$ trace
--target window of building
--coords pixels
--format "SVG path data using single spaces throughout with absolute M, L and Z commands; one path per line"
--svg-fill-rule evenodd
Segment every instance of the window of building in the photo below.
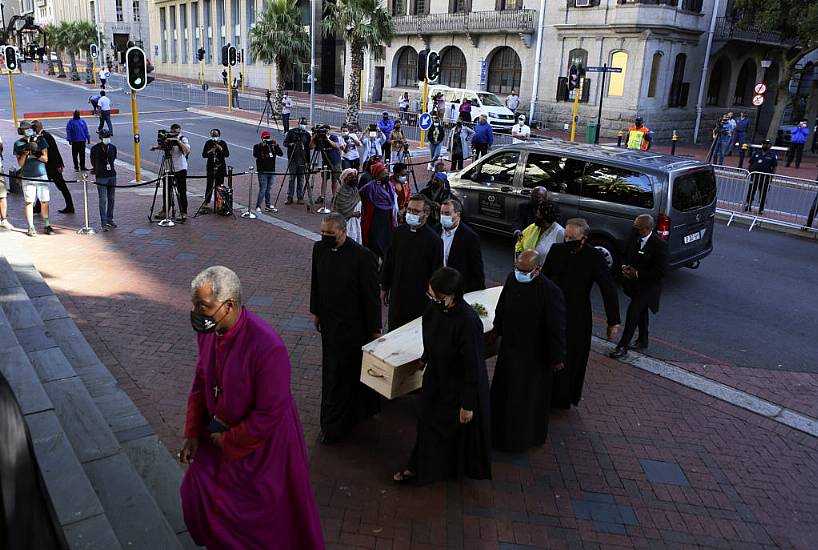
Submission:
M 755 63 L 751 58 L 745 61 L 740 70 L 737 81 L 734 96 L 734 105 L 749 105 L 753 95 L 753 90 L 755 81 L 756 69 Z
M 186 4 L 179 4 L 179 13 L 181 33 L 181 63 L 187 63 L 188 57 L 189 38 L 188 35 L 187 12 L 187 8 Z
M 255 13 L 255 0 L 246 0 L 246 25 L 249 30 L 255 23 L 256 16 Z M 246 58 L 247 56 L 246 63 L 249 64 L 253 64 L 253 60 L 252 56 L 250 52 L 249 43 L 249 36 L 248 39 L 248 47 L 245 52 Z
M 449 0 L 449 13 L 467 13 L 471 11 L 471 0 Z
M 169 6 L 170 16 L 170 41 L 171 45 L 170 50 L 170 55 L 171 63 L 177 63 L 177 33 L 176 6 Z
M 391 4 L 392 8 L 392 16 L 406 16 L 406 4 L 405 0 L 392 0 Z
M 231 3 L 231 18 L 230 23 L 233 30 L 232 44 L 236 49 L 240 54 L 242 49 L 241 32 L 241 27 L 239 5 L 239 1 L 233 0 Z
M 582 197 L 625 205 L 647 208 L 652 208 L 654 203 L 653 185 L 649 176 L 628 170 L 599 164 L 587 163 L 581 186 Z
M 622 50 L 612 53 L 610 67 L 617 67 L 623 70 L 619 73 L 609 73 L 609 81 L 608 96 L 620 97 L 623 96 L 627 70 L 628 58 L 628 54 Z
M 133 0 L 132 5 L 134 21 L 140 23 L 141 19 L 140 0 Z
M 511 47 L 501 47 L 495 53 L 490 60 L 487 71 L 488 75 L 487 90 L 496 94 L 508 94 L 513 89 L 519 90 L 521 79 L 521 63 L 518 55 Z
M 649 83 L 648 88 L 648 97 L 655 97 L 656 93 L 658 78 L 660 70 L 662 58 L 663 56 L 661 52 L 656 52 L 653 56 L 652 60 Z
M 217 50 L 220 54 L 222 47 L 226 44 L 227 38 L 225 23 L 225 4 L 224 0 L 216 0 L 216 26 L 218 34 L 218 46 Z
M 163 63 L 167 63 L 167 39 L 166 16 L 166 10 L 163 6 L 160 10 L 160 29 L 162 46 L 161 49 L 161 58 Z
M 121 0 L 116 0 L 115 5 L 117 22 L 123 22 L 124 20 L 123 5 L 123 1 Z
M 203 38 L 206 51 L 206 61 L 208 64 L 212 63 L 213 55 L 213 34 L 212 23 L 211 0 L 203 0 L 203 16 L 205 37 Z
M 671 85 L 670 97 L 668 103 L 669 107 L 684 107 L 687 105 L 689 90 L 689 82 L 684 82 L 686 59 L 686 54 L 680 53 L 675 58 L 673 77 Z
M 199 26 L 199 15 L 198 10 L 199 2 L 193 2 L 190 4 L 191 12 L 191 26 L 193 38 L 193 50 L 194 54 L 191 60 L 192 63 L 198 63 L 198 51 L 201 46 L 202 42 L 201 30 Z
M 405 47 L 398 53 L 397 76 L 396 87 L 406 87 L 415 88 L 417 85 L 417 59 L 418 55 L 415 49 L 411 47 Z
M 585 162 L 573 159 L 563 158 L 543 154 L 529 153 L 527 160 L 523 178 L 523 187 L 530 189 L 541 185 L 551 192 L 578 195 Z
M 425 15 L 429 13 L 429 4 L 431 0 L 411 0 L 411 15 Z
M 96 25 L 96 18 L 95 3 L 96 2 L 92 1 L 89 3 L 89 7 L 91 15 L 91 22 Z
M 523 8 L 523 0 L 495 0 L 495 11 L 513 10 L 517 10 Z
M 573 65 L 582 65 L 583 67 L 587 67 L 588 52 L 581 48 L 570 50 L 568 58 L 569 60 L 568 65 L 568 69 Z M 568 72 L 566 69 L 566 74 Z
M 710 79 L 708 87 L 706 102 L 707 106 L 712 106 L 725 105 L 727 101 L 726 83 L 729 83 L 731 76 L 730 63 L 725 57 L 721 57 L 714 65 L 710 73 Z
M 456 47 L 450 47 L 445 50 L 441 59 L 441 66 L 440 83 L 453 88 L 461 88 L 465 87 L 466 79 L 466 60 L 464 55 L 460 49 Z

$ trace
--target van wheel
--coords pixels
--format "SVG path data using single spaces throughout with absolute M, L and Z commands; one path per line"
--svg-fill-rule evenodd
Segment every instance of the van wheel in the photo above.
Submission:
M 605 258 L 608 267 L 615 273 L 618 271 L 620 263 L 619 252 L 618 248 L 610 240 L 603 238 L 592 238 L 589 241 L 590 244 L 599 250 Z

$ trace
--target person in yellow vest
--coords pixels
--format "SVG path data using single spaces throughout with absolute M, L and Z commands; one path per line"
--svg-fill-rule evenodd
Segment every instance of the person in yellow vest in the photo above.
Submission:
M 649 128 L 643 125 L 643 119 L 640 117 L 636 117 L 634 123 L 634 124 L 629 127 L 626 138 L 626 147 L 629 149 L 633 149 L 645 151 L 649 151 L 652 141 L 652 135 Z

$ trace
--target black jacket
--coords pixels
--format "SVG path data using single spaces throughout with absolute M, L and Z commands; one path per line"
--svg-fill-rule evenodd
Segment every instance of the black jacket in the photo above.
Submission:
M 622 265 L 631 265 L 638 273 L 638 277 L 634 279 L 623 279 L 623 289 L 628 297 L 647 296 L 649 300 L 649 306 L 654 313 L 658 312 L 663 279 L 668 270 L 668 248 L 666 242 L 653 233 L 640 251 L 640 238 L 634 235 L 627 242 L 622 259 Z
M 48 148 L 48 160 L 46 164 L 46 168 L 48 172 L 64 167 L 64 162 L 60 154 L 59 149 L 53 136 L 47 131 L 43 130 L 40 135 L 46 141 Z
M 272 142 L 270 144 L 263 142 L 253 145 L 253 156 L 256 160 L 257 173 L 266 173 L 275 172 L 276 156 L 283 156 L 283 152 L 280 146 L 276 143 Z
M 205 142 L 202 152 L 202 157 L 207 159 L 207 168 L 213 170 L 211 169 L 221 170 L 225 169 L 225 159 L 229 157 L 230 154 L 228 146 L 226 142 L 217 138 L 211 138 Z M 210 151 L 214 149 L 215 145 L 221 146 L 221 150 L 217 149 L 211 153 Z
M 465 292 L 469 292 L 485 289 L 485 277 L 480 240 L 476 232 L 461 221 L 454 235 L 449 254 L 447 266 L 455 269 L 463 275 Z M 438 233 L 443 236 L 443 228 L 437 228 Z

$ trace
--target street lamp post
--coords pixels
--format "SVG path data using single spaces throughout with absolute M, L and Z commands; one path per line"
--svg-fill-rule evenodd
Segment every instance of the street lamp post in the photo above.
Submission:
M 316 43 L 316 6 L 317 0 L 310 0 L 311 10 L 311 50 L 310 54 L 311 58 L 310 67 L 310 111 L 309 109 L 310 125 L 314 126 L 315 96 L 315 69 L 316 61 L 315 57 Z
M 758 106 L 755 119 L 754 127 L 751 138 L 751 143 L 754 143 L 759 124 L 759 120 L 761 115 L 763 104 Z M 765 58 L 761 60 L 762 73 L 761 82 L 766 83 L 766 78 L 767 70 L 772 66 L 772 60 Z

